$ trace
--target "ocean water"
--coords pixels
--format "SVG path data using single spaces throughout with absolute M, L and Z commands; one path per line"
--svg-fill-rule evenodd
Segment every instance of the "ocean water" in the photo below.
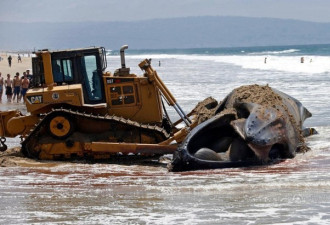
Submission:
M 255 84 L 268 85 L 296 97 L 314 116 L 305 121 L 306 126 L 316 128 L 320 134 L 307 138 L 307 144 L 312 150 L 276 165 L 249 168 L 196 171 L 179 173 L 168 173 L 165 164 L 129 165 L 50 162 L 28 167 L 0 168 L 0 224 L 330 224 L 330 51 L 330 45 L 312 45 L 308 46 L 293 46 L 215 49 L 129 50 L 126 56 L 126 64 L 134 74 L 143 74 L 137 65 L 142 59 L 151 58 L 153 67 L 175 97 L 180 106 L 188 113 L 197 103 L 210 95 L 220 101 L 233 89 L 242 85 Z M 120 66 L 120 58 L 115 50 L 108 55 L 108 71 L 113 71 Z M 168 108 L 170 116 L 174 121 L 178 118 L 174 110 Z M 19 145 L 18 139 L 10 139 L 10 146 Z M 16 107 L 18 105 L 6 105 L 5 108 Z M 300 63 L 303 56 L 305 63 Z

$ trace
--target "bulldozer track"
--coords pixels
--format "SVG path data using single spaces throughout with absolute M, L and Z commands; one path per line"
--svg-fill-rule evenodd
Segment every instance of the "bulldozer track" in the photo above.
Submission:
M 21 142 L 22 146 L 22 153 L 26 156 L 32 158 L 38 158 L 38 156 L 33 152 L 33 148 L 38 144 L 38 140 L 40 136 L 45 135 L 42 130 L 42 127 L 46 125 L 53 116 L 65 114 L 69 117 L 81 119 L 87 119 L 90 121 L 103 121 L 107 123 L 114 124 L 119 124 L 124 125 L 128 128 L 136 128 L 140 131 L 152 136 L 157 140 L 162 141 L 169 138 L 171 136 L 166 131 L 166 130 L 156 125 L 141 124 L 141 123 L 113 115 L 112 116 L 108 115 L 102 115 L 86 114 L 85 112 L 75 111 L 69 109 L 60 108 L 56 109 L 52 109 L 49 113 L 45 114 L 40 117 L 39 123 L 35 124 L 35 127 L 30 130 L 30 133 L 23 137 L 24 140 Z M 131 129 L 127 129 L 128 132 Z

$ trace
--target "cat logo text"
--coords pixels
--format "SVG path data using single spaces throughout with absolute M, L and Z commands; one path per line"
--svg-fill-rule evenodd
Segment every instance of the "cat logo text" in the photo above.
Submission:
M 34 104 L 39 104 L 43 103 L 43 99 L 42 97 L 44 96 L 40 95 L 35 95 L 37 96 L 28 96 L 27 98 L 29 102 L 29 103 Z

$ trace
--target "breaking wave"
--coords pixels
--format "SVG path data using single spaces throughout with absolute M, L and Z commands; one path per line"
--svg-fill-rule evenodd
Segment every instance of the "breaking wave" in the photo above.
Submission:
M 298 49 L 286 49 L 288 50 L 274 51 L 266 51 L 258 52 L 248 53 L 251 55 L 271 55 L 286 54 L 291 54 L 296 52 L 300 52 L 300 50 Z
M 182 55 L 160 54 L 155 54 L 153 55 L 130 55 L 126 57 L 129 59 L 137 59 L 152 58 L 153 62 L 153 65 L 157 65 L 160 60 L 164 64 L 167 60 L 208 61 L 230 64 L 240 67 L 244 69 L 252 69 L 274 71 L 282 71 L 296 73 L 304 73 L 308 74 L 323 73 L 330 73 L 330 56 L 316 56 L 312 55 L 300 56 L 274 55 Z M 118 56 L 109 56 L 112 57 L 117 57 L 109 59 L 109 61 L 118 61 Z M 301 61 L 303 57 L 303 64 Z

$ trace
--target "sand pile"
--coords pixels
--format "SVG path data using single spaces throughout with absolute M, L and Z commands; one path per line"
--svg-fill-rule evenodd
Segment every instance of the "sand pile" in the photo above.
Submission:
M 254 85 L 242 86 L 236 89 L 232 92 L 233 97 L 231 99 L 236 101 L 239 102 L 250 103 L 254 103 L 259 104 L 266 107 L 266 106 L 273 107 L 275 108 L 277 105 L 281 105 L 283 104 L 282 99 L 279 95 L 274 92 L 268 85 L 266 86 L 255 85 L 257 84 Z M 235 102 L 229 102 L 225 105 L 233 106 Z
M 198 103 L 192 111 L 196 114 L 197 119 L 198 123 L 199 124 L 214 116 L 217 105 L 218 107 L 218 102 L 213 98 L 211 97 L 209 97 Z
M 0 152 L 0 165 L 1 167 L 5 167 L 18 166 L 17 161 L 21 160 L 24 156 L 21 154 L 20 149 L 21 148 L 13 148 L 9 149 L 4 152 Z
M 286 112 L 281 116 L 285 117 L 287 113 L 289 118 L 290 122 L 298 135 L 300 145 L 297 150 L 299 152 L 304 152 L 310 149 L 306 145 L 303 137 L 301 127 L 297 124 L 299 124 L 293 116 L 289 111 L 287 106 L 285 105 L 281 96 L 274 92 L 272 88 L 267 85 L 263 86 L 257 85 L 252 85 L 242 86 L 233 90 L 219 105 L 215 107 L 214 105 L 216 101 L 210 97 L 199 103 L 196 105 L 195 109 L 199 124 L 200 123 L 214 116 L 219 107 L 220 107 L 223 114 L 225 110 L 229 110 L 230 113 L 235 112 L 235 103 L 255 103 L 265 107 L 271 107 Z M 213 106 L 211 107 L 204 107 L 206 106 Z M 212 102 L 212 104 L 209 103 Z

